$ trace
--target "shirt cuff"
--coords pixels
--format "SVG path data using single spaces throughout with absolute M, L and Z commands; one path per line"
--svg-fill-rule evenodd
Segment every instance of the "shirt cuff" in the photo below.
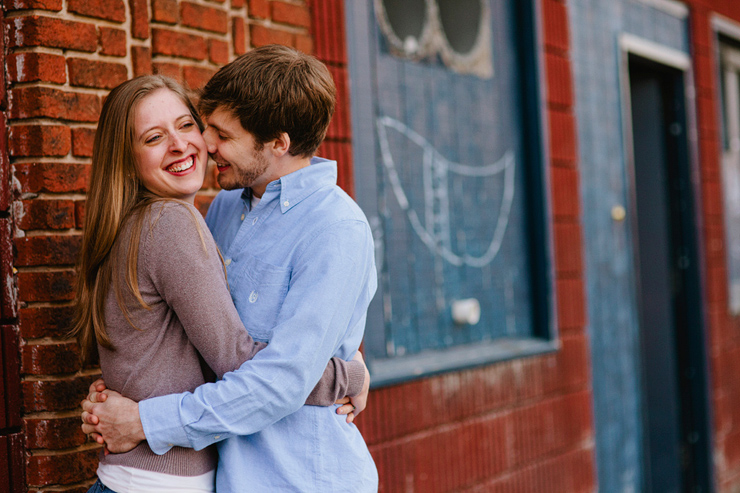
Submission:
M 170 450 L 173 446 L 192 447 L 180 419 L 180 403 L 182 396 L 178 394 L 171 394 L 139 401 L 139 410 L 140 418 L 149 447 L 156 454 L 161 455 Z
M 351 360 L 347 366 L 347 370 L 349 381 L 347 392 L 347 396 L 354 397 L 361 393 L 364 385 L 365 373 L 365 367 L 360 361 Z

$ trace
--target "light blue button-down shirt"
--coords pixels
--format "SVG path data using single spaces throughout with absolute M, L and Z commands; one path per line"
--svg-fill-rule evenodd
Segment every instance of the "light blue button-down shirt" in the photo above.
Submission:
M 220 381 L 199 387 L 194 393 L 174 394 L 140 401 L 139 410 L 148 443 L 154 452 L 162 455 L 174 445 L 201 449 L 218 441 L 220 456 L 216 482 L 219 492 L 255 491 L 368 492 L 377 490 L 377 471 L 359 430 L 335 412 L 337 406 L 319 407 L 303 405 L 333 355 L 349 360 L 358 349 L 363 336 L 367 309 L 377 287 L 371 230 L 364 215 L 355 202 L 336 185 L 336 162 L 314 158 L 310 165 L 269 184 L 259 204 L 252 210 L 249 204 L 249 194 L 238 190 L 220 192 L 211 206 L 206 220 L 224 256 L 232 298 L 244 323 L 255 339 L 269 342 L 267 348 Z

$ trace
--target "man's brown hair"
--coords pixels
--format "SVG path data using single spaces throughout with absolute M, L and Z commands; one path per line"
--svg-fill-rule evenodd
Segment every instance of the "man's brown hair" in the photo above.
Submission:
M 325 65 L 314 57 L 282 45 L 268 45 L 251 50 L 220 69 L 205 86 L 198 105 L 205 118 L 219 108 L 230 110 L 240 122 L 242 127 L 252 135 L 260 146 L 286 132 L 291 140 L 289 152 L 293 156 L 311 157 L 322 142 L 335 108 L 336 90 L 331 74 Z

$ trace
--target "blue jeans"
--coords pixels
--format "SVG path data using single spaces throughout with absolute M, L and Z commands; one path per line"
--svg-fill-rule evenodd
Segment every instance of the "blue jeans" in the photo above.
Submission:
M 98 479 L 88 491 L 87 493 L 115 493 L 114 491 L 107 487 Z

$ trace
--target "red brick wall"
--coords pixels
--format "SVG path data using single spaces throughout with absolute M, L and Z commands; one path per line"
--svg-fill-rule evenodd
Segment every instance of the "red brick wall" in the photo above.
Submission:
M 713 456 L 715 479 L 719 491 L 737 491 L 740 487 L 740 318 L 729 316 L 725 241 L 720 163 L 722 146 L 720 121 L 718 112 L 721 90 L 717 76 L 716 44 L 711 24 L 711 14 L 716 12 L 740 23 L 740 3 L 733 1 L 708 1 L 690 0 L 692 44 L 696 86 L 703 222 L 703 245 L 706 265 L 705 292 L 708 326 L 709 363 L 711 376 L 710 391 L 710 403 L 712 410 L 713 444 Z

